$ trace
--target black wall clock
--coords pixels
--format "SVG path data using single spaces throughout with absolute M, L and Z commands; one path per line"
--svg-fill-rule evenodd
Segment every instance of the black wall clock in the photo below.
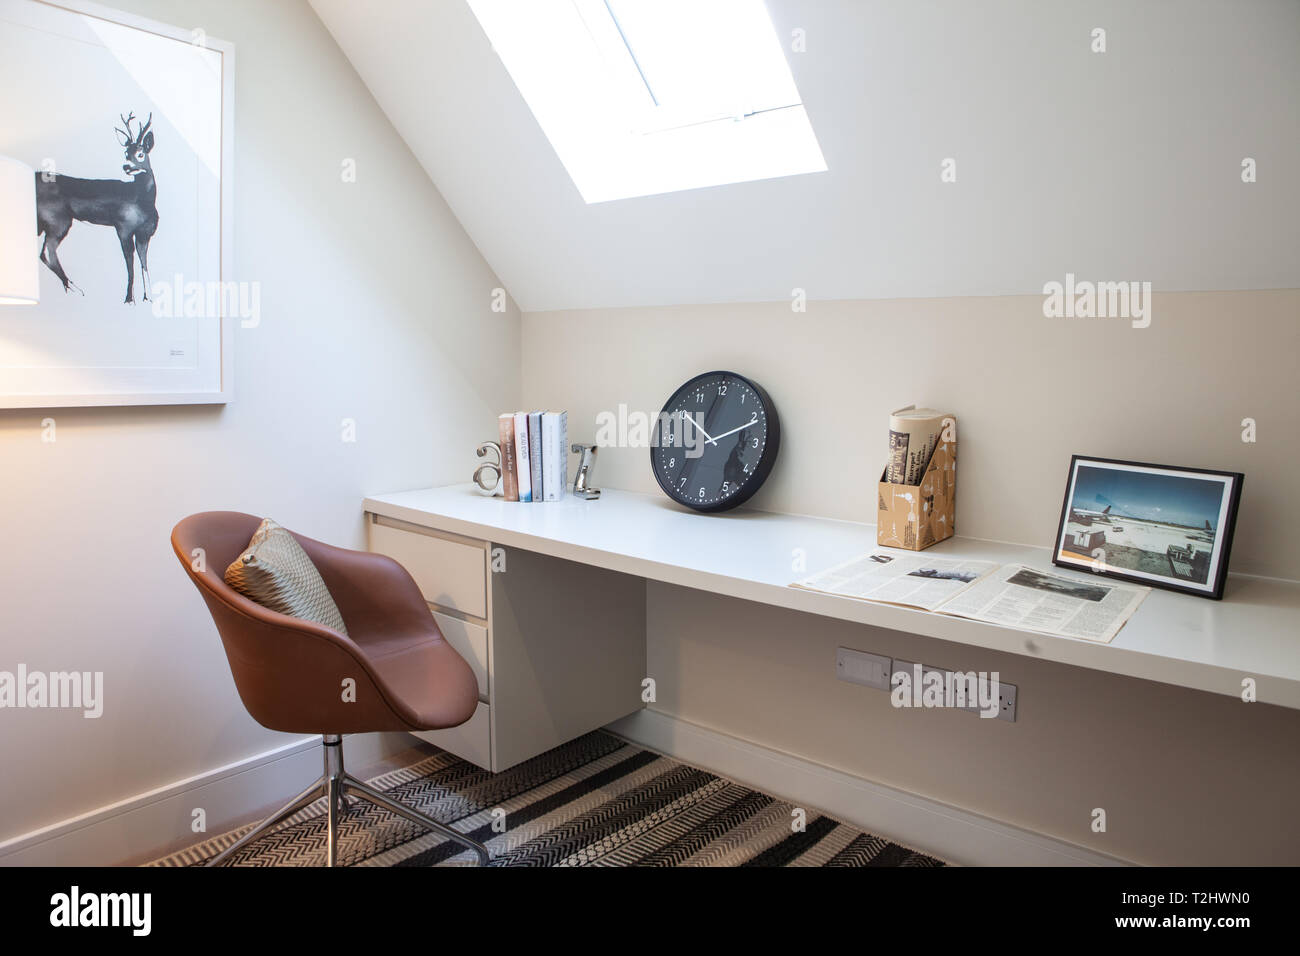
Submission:
M 776 408 L 763 387 L 733 372 L 716 371 L 698 375 L 677 389 L 663 409 L 652 435 L 651 467 L 660 486 L 671 499 L 701 512 L 719 512 L 738 506 L 750 498 L 765 481 L 779 452 L 780 426 Z

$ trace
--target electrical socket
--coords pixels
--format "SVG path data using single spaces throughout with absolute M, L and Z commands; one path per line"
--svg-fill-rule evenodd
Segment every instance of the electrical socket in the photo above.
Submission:
M 1017 686 L 999 680 L 999 707 L 996 719 L 1016 722 Z M 900 672 L 906 672 L 911 680 L 914 674 L 915 662 L 895 658 L 891 672 L 889 690 L 893 690 L 893 675 Z M 922 664 L 922 679 L 931 672 L 937 672 L 945 676 L 951 672 L 946 669 Z M 978 715 L 982 713 L 977 702 L 968 702 L 967 706 L 958 709 Z
M 914 672 L 915 663 L 913 662 L 900 659 L 893 659 L 890 678 L 889 690 L 893 690 L 895 686 L 893 679 L 894 675 L 903 672 L 907 673 L 910 681 Z
M 1017 686 L 999 681 L 999 687 L 1000 695 L 998 719 L 1015 722 L 1016 720 Z

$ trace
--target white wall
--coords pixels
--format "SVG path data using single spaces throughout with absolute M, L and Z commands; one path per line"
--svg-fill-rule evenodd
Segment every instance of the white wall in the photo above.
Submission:
M 1066 64 L 1018 15 L 1039 5 L 1000 4 L 950 21 L 935 4 L 834 4 L 833 10 L 895 17 L 864 46 L 828 20 L 809 40 L 841 51 L 822 85 L 860 86 L 862 69 L 892 64 L 873 104 L 892 90 L 914 115 L 951 109 L 978 141 L 1030 142 L 1064 156 L 1042 113 L 999 106 L 1001 91 L 1047 96 L 1040 80 L 1113 97 L 1062 112 L 1083 143 L 1114 145 L 1134 180 L 1120 182 L 1102 151 L 1071 153 L 1078 172 L 1105 170 L 1128 217 L 1102 212 L 1081 241 L 1091 208 L 1051 166 L 1031 171 L 1038 198 L 1013 209 L 963 185 L 961 229 L 935 196 L 917 206 L 892 193 L 895 174 L 925 169 L 948 139 L 923 136 L 905 156 L 877 122 L 831 165 L 849 170 L 848 189 L 883 182 L 879 197 L 854 192 L 846 225 L 823 229 L 808 219 L 811 198 L 837 217 L 843 200 L 770 183 L 610 206 L 565 208 L 564 177 L 484 45 L 458 33 L 380 29 L 380 53 L 410 41 L 418 52 L 389 79 L 441 125 L 415 135 L 412 157 L 304 0 L 116 0 L 121 7 L 232 41 L 237 45 L 237 277 L 263 283 L 263 323 L 237 339 L 236 402 L 228 407 L 56 410 L 58 442 L 40 442 L 42 412 L 1 412 L 0 668 L 104 670 L 108 709 L 97 722 L 61 711 L 3 711 L 0 762 L 13 786 L 0 788 L 0 840 L 270 748 L 283 740 L 243 713 L 212 623 L 167 545 L 171 524 L 192 510 L 232 508 L 267 514 L 316 537 L 362 547 L 359 499 L 367 493 L 463 480 L 502 408 L 569 407 L 575 441 L 601 408 L 658 409 L 677 384 L 704 368 L 731 366 L 770 388 L 786 425 L 781 462 L 755 506 L 867 520 L 885 412 L 909 400 L 949 406 L 962 420 L 961 533 L 1042 544 L 1052 535 L 1070 451 L 1231 468 L 1248 473 L 1234 568 L 1300 578 L 1293 472 L 1300 427 L 1293 389 L 1300 292 L 1163 295 L 1150 329 L 1043 319 L 1039 296 L 818 302 L 798 316 L 784 303 L 497 316 L 487 308 L 497 280 L 424 172 L 453 194 L 490 254 L 527 284 L 533 305 L 778 298 L 799 284 L 813 297 L 1029 290 L 1071 268 L 1086 277 L 1167 279 L 1171 288 L 1250 287 L 1295 277 L 1295 179 L 1187 195 L 1189 168 L 1160 151 L 1173 142 L 1196 152 L 1196 176 L 1232 173 L 1245 141 L 1265 143 L 1274 170 L 1295 165 L 1296 131 L 1268 104 L 1294 86 L 1294 62 L 1268 53 L 1294 36 L 1295 6 L 1259 1 L 1256 19 L 1206 4 L 1108 4 L 1058 21 L 1067 47 L 1100 10 L 1112 27 L 1108 78 L 1089 84 L 1090 59 Z M 1077 841 L 1077 806 L 1057 799 L 1097 761 L 1115 761 L 1095 778 L 1124 818 L 1108 851 L 1150 861 L 1294 860 L 1295 774 L 1285 770 L 1297 728 L 1294 712 L 1230 710 L 1230 700 L 1037 662 L 1021 662 L 1021 722 L 989 728 L 957 714 L 923 715 L 929 729 L 906 727 L 826 677 L 826 649 L 841 641 L 888 653 L 908 637 L 777 616 L 751 622 L 735 602 L 689 594 L 690 619 L 656 613 L 649 628 L 651 667 L 676 678 L 659 709 Z M 652 490 L 645 451 L 603 452 L 596 483 Z M 1183 87 L 1182 121 L 1156 126 L 1166 92 L 1161 62 L 1181 62 L 1205 87 Z M 955 784 L 916 760 L 888 763 L 883 751 L 930 742 L 966 768 Z M 1248 799 L 1220 785 L 1186 803 L 1201 780 L 1222 780 L 1236 741 L 1246 746 Z M 1110 698 L 1120 701 L 1079 764 L 1069 731 Z M 959 55 L 1002 69 L 971 103 L 943 91 L 970 91 Z M 1025 167 L 1014 152 L 981 162 L 1015 196 Z M 399 6 L 315 1 L 317 10 L 351 9 L 381 27 Z M 916 333 L 934 345 L 893 369 L 877 361 L 883 348 L 914 345 Z M 1202 106 L 1236 126 L 1226 138 L 1198 120 Z M 710 692 L 744 684 L 777 695 L 780 707 L 764 707 L 762 695 Z M 1006 776 L 980 778 L 980 759 L 1011 758 Z M 1015 70 L 1002 52 L 1015 40 L 1035 53 Z M 939 645 L 940 664 L 989 669 Z M 1258 418 L 1260 442 L 1242 446 L 1239 421 Z M 1227 24 L 1262 41 L 1220 46 Z M 464 26 L 463 5 L 421 5 Z M 1207 810 L 1184 824 L 1167 818 L 1172 806 Z M 359 182 L 340 183 L 343 158 L 357 158 Z M 357 420 L 357 444 L 340 442 L 341 418 Z M 910 83 L 952 77 L 919 100 Z M 997 120 L 980 127 L 978 105 L 993 98 Z M 833 8 L 775 4 L 785 27 L 791 11 Z M 1159 778 L 1174 757 L 1187 762 L 1177 777 Z M 430 84 L 415 66 L 449 67 Z M 1205 828 L 1225 828 L 1196 856 Z M 1065 781 L 1042 782 L 1055 766 L 1069 769 Z M 652 609 L 676 591 L 651 588 Z M 1003 451 L 1032 434 L 1027 454 Z M 1266 833 L 1291 834 L 1268 849 Z
M 780 300 L 796 287 L 821 300 L 1029 294 L 1068 271 L 1093 279 L 1151 281 L 1158 291 L 1300 287 L 1300 136 L 1294 105 L 1300 84 L 1300 3 L 1285 0 L 765 0 L 781 39 L 803 30 L 806 50 L 786 55 L 829 168 L 828 172 L 586 206 L 465 2 L 311 0 L 375 95 L 525 311 Z M 1246 186 L 1239 177 L 1244 156 L 1258 160 L 1258 181 Z M 957 182 L 940 182 L 941 162 L 956 159 Z M 1106 29 L 1107 52 L 1092 53 L 1092 30 Z
M 226 407 L 0 411 L 0 541 L 0 669 L 104 671 L 106 708 L 98 721 L 54 709 L 0 711 L 0 840 L 277 746 L 289 738 L 256 726 L 237 698 L 218 636 L 199 596 L 172 555 L 168 537 L 174 522 L 193 511 L 228 508 L 272 516 L 289 527 L 344 546 L 364 547 L 360 500 L 367 494 L 469 479 L 475 443 L 495 434 L 495 414 L 518 405 L 520 316 L 490 312 L 491 292 L 500 284 L 304 0 L 115 0 L 125 10 L 188 28 L 236 43 L 236 278 L 262 284 L 262 324 L 237 333 L 235 402 Z M 41 443 L 41 418 L 56 418 L 57 442 Z M 340 181 L 345 156 L 357 159 L 357 183 Z M 356 420 L 356 444 L 341 442 L 342 419 Z

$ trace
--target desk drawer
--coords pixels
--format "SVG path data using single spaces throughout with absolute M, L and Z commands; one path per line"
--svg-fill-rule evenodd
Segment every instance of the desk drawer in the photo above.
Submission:
M 464 759 L 484 769 L 491 770 L 491 756 L 489 704 L 480 702 L 469 721 L 456 727 L 442 730 L 417 732 L 416 736 Z
M 486 628 L 439 612 L 431 608 L 434 617 L 447 642 L 466 660 L 474 671 L 478 682 L 478 691 L 481 699 L 488 699 L 489 691 L 488 668 L 488 644 Z
M 380 519 L 369 523 L 369 550 L 387 555 L 405 567 L 417 584 L 426 601 L 482 619 L 487 618 L 486 579 L 486 545 L 396 527 L 381 522 L 388 519 Z

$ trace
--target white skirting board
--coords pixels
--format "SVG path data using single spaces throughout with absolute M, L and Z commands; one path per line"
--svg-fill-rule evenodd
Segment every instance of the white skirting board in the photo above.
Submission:
M 819 809 L 842 821 L 956 864 L 979 866 L 1126 866 L 1129 862 L 878 783 L 655 711 L 643 710 L 611 724 L 606 729 L 634 743 L 779 797 Z
M 130 861 L 145 862 L 182 845 L 218 834 L 288 801 L 322 773 L 321 738 L 293 736 L 287 743 L 229 764 L 102 807 L 0 843 L 0 866 L 108 866 Z M 350 769 L 360 769 L 416 742 L 406 734 L 366 734 L 344 737 L 345 760 Z M 206 816 L 206 832 L 193 832 L 194 809 L 202 808 Z

